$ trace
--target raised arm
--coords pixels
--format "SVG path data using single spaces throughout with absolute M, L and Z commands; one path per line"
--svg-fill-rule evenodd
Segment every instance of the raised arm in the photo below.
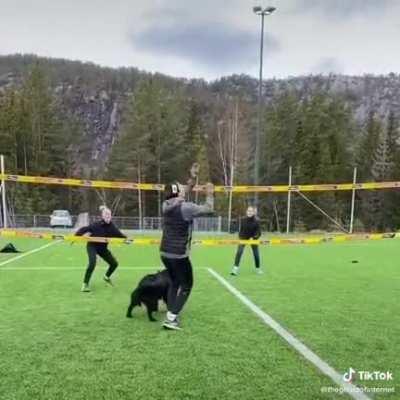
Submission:
M 206 201 L 204 204 L 200 205 L 190 202 L 186 202 L 182 204 L 182 215 L 185 220 L 190 221 L 195 218 L 212 214 L 214 211 L 214 186 L 211 184 L 207 184 L 206 195 Z

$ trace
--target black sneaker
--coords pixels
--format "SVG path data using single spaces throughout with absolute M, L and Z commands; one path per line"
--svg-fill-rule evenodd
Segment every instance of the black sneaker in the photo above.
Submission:
M 111 286 L 114 286 L 112 280 L 111 281 L 110 277 L 108 277 L 105 275 L 104 274 L 103 279 L 104 281 Z
M 166 319 L 163 324 L 164 329 L 171 330 L 180 330 L 182 329 L 179 324 L 179 321 L 176 319 L 175 319 L 171 321 L 167 319 Z

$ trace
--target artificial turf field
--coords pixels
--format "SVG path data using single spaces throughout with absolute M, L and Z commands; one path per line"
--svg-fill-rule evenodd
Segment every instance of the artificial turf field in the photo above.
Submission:
M 392 371 L 394 381 L 354 382 L 371 387 L 395 387 L 395 393 L 367 394 L 372 399 L 400 399 L 400 309 L 400 241 L 393 239 L 335 244 L 260 247 L 265 275 L 254 274 L 251 251 L 245 250 L 239 277 L 229 277 L 235 247 L 194 247 L 192 257 L 195 273 L 195 287 L 181 317 L 183 332 L 164 331 L 160 326 L 165 312 L 158 312 L 159 322 L 150 323 L 143 309 L 135 308 L 133 319 L 124 318 L 130 293 L 143 275 L 159 269 L 160 264 L 157 246 L 130 246 L 110 247 L 120 263 L 113 289 L 100 281 L 106 267 L 100 261 L 91 282 L 92 293 L 81 293 L 80 288 L 86 262 L 85 246 L 81 244 L 55 243 L 32 254 L 25 254 L 48 243 L 40 240 L 18 239 L 12 241 L 23 252 L 24 257 L 5 262 L 19 255 L 0 255 L 0 400 L 149 399 L 230 399 L 333 399 L 350 397 L 336 393 L 321 393 L 321 387 L 338 387 L 290 346 L 215 279 L 206 268 L 211 267 L 341 374 L 352 368 L 365 371 Z M 0 247 L 10 240 L 0 239 Z

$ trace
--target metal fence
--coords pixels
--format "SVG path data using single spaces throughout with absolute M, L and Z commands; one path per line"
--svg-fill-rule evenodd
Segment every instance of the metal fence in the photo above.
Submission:
M 230 228 L 228 226 L 229 222 L 227 217 L 217 216 L 219 217 L 204 217 L 195 219 L 193 225 L 194 231 L 201 232 L 213 232 L 218 233 L 227 232 L 234 233 L 239 231 L 240 227 L 240 219 L 231 219 Z M 162 218 L 158 217 L 143 217 L 141 222 L 138 217 L 113 216 L 113 221 L 120 229 L 133 230 L 160 231 L 162 228 Z M 16 214 L 10 219 L 9 227 L 14 228 L 51 228 L 50 223 L 50 216 L 37 214 L 32 215 Z M 262 231 L 267 230 L 267 219 L 262 219 L 260 220 Z M 78 216 L 72 214 L 72 224 L 75 226 Z M 89 216 L 89 222 L 91 223 L 97 220 L 98 216 Z
M 121 229 L 138 230 L 162 230 L 162 218 L 158 217 L 143 217 L 141 222 L 138 217 L 130 217 L 114 216 L 113 219 L 114 223 Z M 50 215 L 27 215 L 15 214 L 11 220 L 10 227 L 19 228 L 50 228 Z M 217 232 L 222 232 L 227 231 L 227 227 L 228 223 L 227 218 L 217 217 L 209 217 L 205 218 L 199 218 L 194 221 L 194 231 Z M 75 225 L 77 220 L 77 215 L 72 215 L 72 224 Z M 94 222 L 98 217 L 92 216 L 89 218 L 90 222 Z

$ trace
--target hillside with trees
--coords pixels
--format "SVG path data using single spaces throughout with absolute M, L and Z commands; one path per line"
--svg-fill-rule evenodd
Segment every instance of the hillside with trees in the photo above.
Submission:
M 150 74 L 134 68 L 111 69 L 80 62 L 15 55 L 0 57 L 0 152 L 6 156 L 7 172 L 18 174 L 152 182 L 185 181 L 191 164 L 198 161 L 201 166 L 200 183 L 210 180 L 215 184 L 230 185 L 232 170 L 234 184 L 252 184 L 255 136 L 257 121 L 257 80 L 247 76 L 230 76 L 213 82 L 179 79 L 158 74 Z M 400 114 L 400 75 L 392 74 L 386 76 L 313 76 L 266 80 L 263 89 L 263 125 L 261 153 L 261 184 L 287 184 L 289 166 L 293 166 L 293 182 L 297 184 L 351 182 L 354 166 L 358 168 L 358 181 L 400 180 L 399 118 Z M 118 205 L 118 215 L 138 215 L 138 192 L 105 191 L 10 184 L 10 203 L 15 213 L 47 213 L 56 208 L 66 208 L 76 213 L 88 210 L 94 212 L 96 204 L 102 199 Z M 359 191 L 358 195 L 357 224 L 359 229 L 376 230 L 395 229 L 399 226 L 398 195 L 395 191 Z M 293 197 L 293 229 L 332 229 L 332 223 L 298 196 Z M 350 193 L 330 192 L 311 196 L 313 201 L 343 224 L 348 226 Z M 282 230 L 286 216 L 286 195 L 262 195 L 261 214 L 269 220 L 267 229 Z M 160 193 L 145 192 L 140 199 L 143 214 L 149 216 L 160 215 Z M 235 194 L 233 205 L 234 215 L 238 215 L 251 196 Z M 220 194 L 217 201 L 218 214 L 226 215 L 227 195 Z

